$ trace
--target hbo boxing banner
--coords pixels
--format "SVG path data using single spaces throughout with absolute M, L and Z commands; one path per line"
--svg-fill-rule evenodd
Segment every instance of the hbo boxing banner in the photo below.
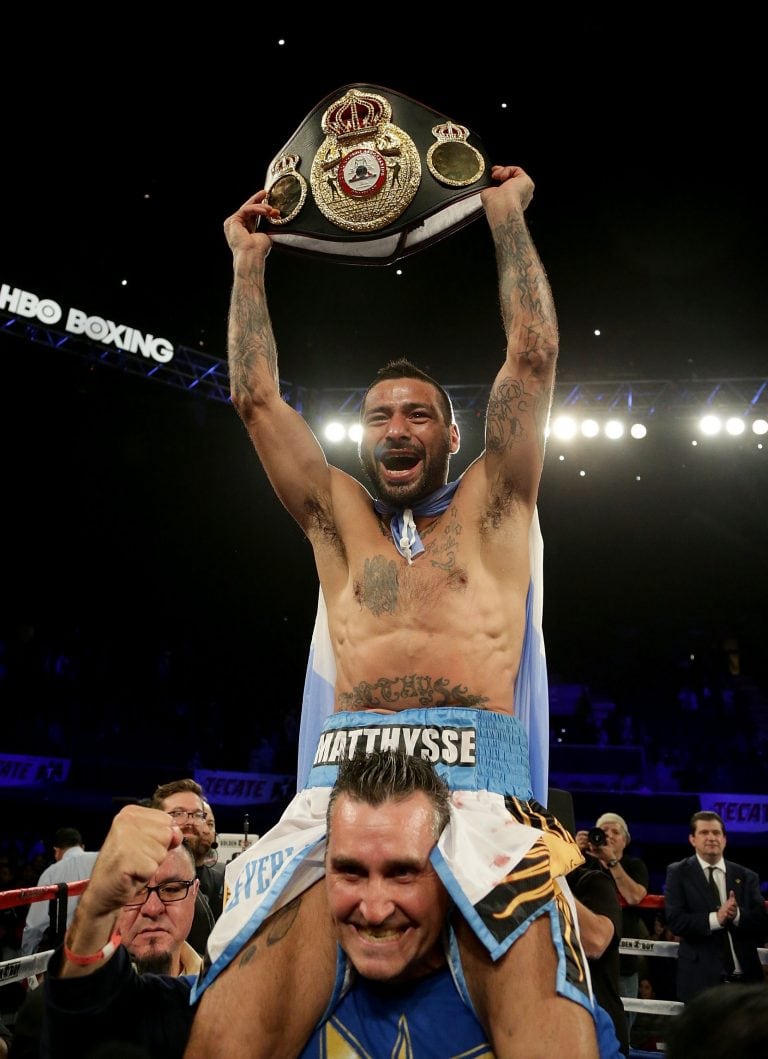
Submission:
M 118 349 L 164 364 L 170 362 L 174 355 L 174 347 L 167 339 L 142 332 L 134 327 L 116 322 L 75 307 L 64 308 L 55 300 L 0 282 L 0 309 L 50 328 L 63 325 L 64 331 L 77 336 L 84 336 L 94 342 L 106 345 L 113 345 Z

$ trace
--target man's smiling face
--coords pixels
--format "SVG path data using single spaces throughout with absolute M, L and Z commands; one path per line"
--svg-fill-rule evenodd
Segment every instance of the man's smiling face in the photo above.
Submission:
M 400 801 L 389 800 L 375 807 L 342 794 L 333 808 L 326 860 L 326 882 L 330 908 L 339 942 L 360 974 L 372 980 L 396 983 L 423 976 L 445 963 L 441 937 L 449 904 L 448 894 L 428 859 L 435 842 L 435 809 L 427 796 L 418 791 Z

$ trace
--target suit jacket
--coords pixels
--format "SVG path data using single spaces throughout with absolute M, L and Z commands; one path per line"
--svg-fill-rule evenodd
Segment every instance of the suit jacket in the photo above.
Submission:
M 677 994 L 680 1001 L 686 1002 L 708 987 L 719 984 L 726 973 L 722 951 L 721 931 L 710 931 L 708 915 L 718 907 L 709 887 L 708 880 L 696 857 L 692 856 L 668 866 L 665 887 L 665 906 L 667 923 L 672 932 L 680 937 L 677 965 Z M 734 892 L 740 910 L 739 925 L 728 928 L 735 952 L 747 981 L 763 982 L 764 978 L 757 948 L 763 945 L 768 934 L 768 917 L 757 874 L 753 871 L 726 859 L 726 893 Z

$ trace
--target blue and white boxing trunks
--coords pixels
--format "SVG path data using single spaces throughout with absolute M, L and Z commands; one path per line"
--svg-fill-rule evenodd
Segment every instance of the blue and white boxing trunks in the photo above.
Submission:
M 340 760 L 362 750 L 402 749 L 430 760 L 452 791 L 450 820 L 431 854 L 432 863 L 455 904 L 495 961 L 500 958 L 536 918 L 548 913 L 552 939 L 558 954 L 557 992 L 592 1009 L 589 976 L 577 934 L 569 890 L 562 876 L 584 861 L 581 853 L 566 829 L 531 797 L 527 737 L 521 722 L 512 716 L 462 707 L 440 707 L 388 713 L 342 712 L 326 718 L 306 788 L 294 797 L 276 826 L 226 866 L 225 906 L 208 940 L 207 965 L 192 993 L 193 1003 L 239 952 L 269 915 L 291 901 L 324 876 L 327 805 Z M 451 960 L 460 988 L 463 981 L 457 959 Z

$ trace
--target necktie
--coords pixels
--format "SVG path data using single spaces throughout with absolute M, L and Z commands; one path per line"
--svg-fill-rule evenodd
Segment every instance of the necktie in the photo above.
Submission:
M 731 948 L 730 940 L 727 930 L 723 929 L 719 933 L 722 950 L 725 969 L 727 974 L 732 974 L 734 971 L 734 963 Z M 715 878 L 715 867 L 710 865 L 707 869 L 709 874 L 709 886 L 718 910 L 722 902 L 721 896 Z

